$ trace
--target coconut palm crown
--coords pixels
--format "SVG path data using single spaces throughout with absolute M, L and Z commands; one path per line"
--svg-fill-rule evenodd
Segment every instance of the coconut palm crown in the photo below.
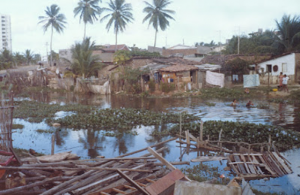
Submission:
M 102 8 L 102 11 L 105 12 L 109 12 L 107 15 L 103 16 L 101 20 L 100 21 L 102 22 L 108 18 L 109 18 L 109 20 L 106 26 L 106 29 L 109 31 L 111 27 L 112 26 L 113 26 L 115 35 L 115 40 L 116 50 L 117 48 L 117 36 L 119 32 L 123 32 L 126 28 L 126 26 L 128 22 L 132 22 L 134 20 L 133 16 L 131 12 L 132 11 L 132 7 L 130 3 L 125 3 L 125 0 L 110 0 L 110 2 L 108 4 L 108 8 Z
M 169 22 L 168 19 L 176 20 L 170 15 L 175 14 L 175 11 L 166 9 L 166 8 L 170 3 L 171 5 L 171 1 L 167 0 L 153 0 L 153 5 L 145 1 L 146 6 L 143 10 L 143 12 L 145 12 L 147 14 L 143 20 L 143 22 L 149 20 L 149 27 L 152 23 L 152 25 L 155 30 L 155 34 L 154 47 L 156 46 L 156 42 L 157 34 L 159 27 L 163 32 L 169 26 Z
M 82 41 L 82 43 L 77 43 L 73 46 L 71 50 L 72 54 L 72 58 L 71 67 L 72 70 L 75 75 L 79 75 L 85 78 L 92 76 L 95 72 L 96 71 L 102 68 L 102 64 L 99 57 L 93 54 L 95 43 L 90 40 L 90 36 Z
M 73 12 L 75 17 L 79 14 L 80 14 L 80 18 L 78 18 L 84 22 L 84 38 L 82 39 L 85 39 L 86 35 L 86 24 L 88 23 L 93 24 L 94 20 L 98 20 L 97 16 L 100 15 L 101 11 L 101 8 L 98 6 L 99 2 L 103 2 L 100 0 L 81 0 L 78 2 L 78 6 L 74 8 Z
M 289 15 L 284 15 L 281 20 L 280 22 L 276 20 L 277 27 L 279 31 L 278 34 L 278 42 L 284 45 L 286 51 L 289 52 L 291 51 L 298 46 L 299 46 L 300 42 L 300 17 L 298 16 L 294 16 L 293 18 Z
M 43 24 L 43 29 L 45 33 L 47 31 L 50 26 L 51 28 L 51 34 L 50 47 L 50 51 L 52 51 L 52 42 L 53 34 L 53 30 L 54 28 L 56 32 L 60 33 L 64 30 L 66 22 L 66 18 L 64 14 L 59 13 L 60 9 L 57 5 L 54 4 L 49 7 L 47 7 L 45 11 L 46 15 L 47 16 L 39 16 L 40 22 L 37 24 Z M 50 61 L 50 67 L 52 64 L 52 56 L 51 54 Z

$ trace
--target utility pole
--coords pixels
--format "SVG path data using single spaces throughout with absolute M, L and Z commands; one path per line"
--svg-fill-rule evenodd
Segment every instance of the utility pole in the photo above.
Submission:
M 239 56 L 240 44 L 240 28 L 239 26 L 238 39 L 238 54 Z

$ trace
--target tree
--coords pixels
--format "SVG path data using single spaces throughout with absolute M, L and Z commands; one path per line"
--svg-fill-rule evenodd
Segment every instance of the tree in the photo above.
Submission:
M 102 22 L 108 18 L 109 18 L 109 20 L 106 26 L 106 28 L 109 32 L 111 26 L 113 25 L 114 29 L 115 37 L 115 50 L 117 50 L 117 36 L 119 32 L 123 32 L 125 29 L 128 22 L 132 22 L 134 20 L 133 16 L 131 12 L 132 11 L 132 7 L 130 3 L 125 3 L 125 0 L 110 0 L 110 2 L 108 4 L 108 8 L 103 8 L 101 9 L 105 12 L 109 12 L 108 14 L 103 17 L 100 21 Z
M 281 19 L 281 21 L 280 22 L 276 20 L 275 20 L 277 25 L 278 31 L 279 29 L 277 40 L 280 44 L 284 45 L 286 51 L 289 52 L 295 49 L 300 43 L 300 17 L 298 16 L 294 16 L 292 19 L 290 15 L 284 15 Z
M 30 65 L 31 62 L 34 62 L 34 57 L 35 55 L 31 50 L 27 49 L 24 54 L 24 56 L 26 60 L 27 65 Z
M 14 61 L 13 57 L 10 52 L 9 50 L 5 49 L 0 53 L 0 69 L 5 69 L 12 68 L 14 63 Z
M 22 63 L 27 61 L 26 60 L 23 55 L 22 55 L 18 52 L 16 52 L 16 54 L 15 52 L 13 56 L 15 64 L 16 65 L 18 66 L 24 64 Z
M 146 16 L 143 20 L 143 22 L 149 20 L 149 27 L 152 23 L 152 25 L 155 30 L 155 34 L 154 47 L 156 47 L 156 41 L 158 29 L 160 26 L 160 28 L 163 32 L 169 26 L 169 22 L 168 19 L 176 20 L 171 16 L 171 14 L 175 14 L 175 11 L 166 9 L 166 7 L 172 3 L 168 0 L 153 0 L 153 5 L 145 1 L 146 7 L 142 10 L 147 14 Z
M 78 2 L 78 6 L 73 10 L 74 14 L 74 18 L 75 17 L 79 14 L 80 14 L 80 18 L 78 18 L 84 22 L 84 35 L 83 39 L 87 38 L 86 37 L 86 24 L 88 23 L 93 24 L 94 19 L 95 20 L 98 20 L 97 15 L 99 15 L 101 12 L 101 8 L 98 6 L 99 2 L 103 2 L 100 0 L 81 0 Z
M 71 63 L 71 67 L 73 74 L 81 76 L 84 78 L 89 77 L 95 74 L 95 70 L 96 71 L 102 68 L 102 64 L 99 62 L 100 58 L 94 55 L 93 54 L 93 50 L 95 43 L 91 42 L 90 38 L 87 38 L 82 41 L 82 43 L 77 43 L 73 46 L 71 50 L 72 54 L 72 58 L 73 62 L 69 62 Z
M 123 65 L 124 63 L 132 58 L 131 52 L 130 51 L 122 50 L 118 50 L 120 51 L 116 51 L 114 54 L 114 58 L 113 59 L 114 63 L 118 64 L 119 65 Z
M 66 21 L 65 21 L 66 19 L 64 15 L 59 13 L 60 9 L 57 5 L 53 4 L 45 10 L 46 16 L 39 16 L 40 21 L 39 24 L 42 23 L 43 25 L 44 33 L 49 29 L 47 28 L 51 26 L 51 34 L 50 47 L 50 51 L 52 51 L 52 47 L 53 29 L 54 29 L 59 33 L 63 32 L 63 30 L 65 27 Z M 50 61 L 50 67 L 52 64 L 52 56 L 51 54 Z
M 50 60 L 52 54 L 52 59 L 54 62 L 58 62 L 59 60 L 59 54 L 52 50 L 50 55 L 48 56 L 48 60 Z

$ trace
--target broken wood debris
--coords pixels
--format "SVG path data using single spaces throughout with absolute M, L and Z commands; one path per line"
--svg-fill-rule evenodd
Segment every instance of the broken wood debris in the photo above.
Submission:
M 75 194 L 114 194 L 118 193 L 123 194 L 150 194 L 145 188 L 170 172 L 161 166 L 165 166 L 171 170 L 178 170 L 172 164 L 162 157 L 159 153 L 167 148 L 163 147 L 155 151 L 153 148 L 178 138 L 173 138 L 163 142 L 126 154 L 113 158 L 103 158 L 78 160 L 76 156 L 70 152 L 57 153 L 57 154 L 38 157 L 31 155 L 31 157 L 22 159 L 23 164 L 19 166 L 4 166 L 0 168 L 9 172 L 10 178 L 0 179 L 0 183 L 5 183 L 9 180 L 15 181 L 22 181 L 17 184 L 11 185 L 9 189 L 1 190 L 0 194 L 30 194 L 55 195 L 68 193 Z M 140 152 L 148 151 L 150 152 L 138 157 L 131 157 L 129 156 Z M 173 164 L 186 164 L 190 162 L 176 162 Z M 20 177 L 15 175 L 22 175 L 21 179 Z

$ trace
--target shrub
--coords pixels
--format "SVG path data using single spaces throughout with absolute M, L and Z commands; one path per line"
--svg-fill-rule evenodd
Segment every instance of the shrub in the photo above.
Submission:
M 175 84 L 173 83 L 161 83 L 161 88 L 162 92 L 166 92 L 167 93 L 171 91 L 175 90 Z
M 149 81 L 149 86 L 150 92 L 154 92 L 155 90 L 155 82 L 152 80 Z

